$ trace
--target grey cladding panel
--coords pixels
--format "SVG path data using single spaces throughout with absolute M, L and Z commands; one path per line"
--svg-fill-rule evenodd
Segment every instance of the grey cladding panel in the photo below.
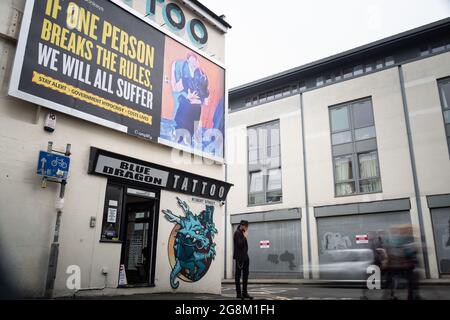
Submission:
M 371 140 L 367 140 L 356 142 L 356 148 L 358 153 L 361 152 L 365 152 L 375 150 L 377 149 L 376 140 L 377 139 L 369 139 Z
M 330 206 L 318 207 L 314 208 L 314 213 L 315 217 L 339 216 L 342 215 L 352 215 L 370 213 L 388 212 L 399 211 L 409 211 L 411 207 L 409 199 L 398 199 L 396 200 L 390 200 L 351 204 Z
M 294 220 L 290 221 L 276 221 L 253 223 L 249 225 L 248 241 L 250 264 L 250 274 L 260 273 L 256 277 L 263 278 L 272 275 L 294 275 L 301 276 L 303 268 L 302 264 L 301 239 L 301 224 L 300 220 Z M 269 247 L 261 247 L 260 241 L 269 241 Z M 233 226 L 233 231 L 237 228 Z
M 351 143 L 346 143 L 348 144 L 344 144 L 333 146 L 333 156 L 337 156 L 351 154 L 353 151 L 353 144 Z
M 242 220 L 246 220 L 250 222 L 278 221 L 287 220 L 292 220 L 301 219 L 301 208 L 295 208 L 291 209 L 286 209 L 270 211 L 242 214 L 235 214 L 230 216 L 231 224 L 237 224 Z
M 388 240 L 390 228 L 395 225 L 411 223 L 409 212 L 405 211 L 401 212 L 394 212 L 370 214 L 363 214 L 351 216 L 336 216 L 317 218 L 317 231 L 319 251 L 320 279 L 341 280 L 367 280 L 366 267 L 374 263 L 372 253 L 369 249 L 371 244 L 371 240 L 376 239 L 377 235 L 384 234 L 384 241 Z M 368 235 L 369 243 L 360 242 L 356 240 L 356 235 Z
M 429 196 L 427 197 L 428 207 L 431 208 L 435 208 L 450 207 L 450 194 L 443 194 L 445 195 L 441 195 Z

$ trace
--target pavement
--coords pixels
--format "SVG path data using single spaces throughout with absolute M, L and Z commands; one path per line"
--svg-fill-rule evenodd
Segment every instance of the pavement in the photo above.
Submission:
M 249 294 L 257 300 L 359 300 L 363 299 L 372 300 L 380 300 L 384 298 L 384 290 L 366 290 L 364 291 L 360 288 L 342 287 L 319 285 L 305 285 L 289 283 L 277 284 L 251 283 L 248 288 Z M 222 286 L 222 295 L 204 294 L 161 293 L 144 294 L 107 296 L 103 295 L 95 296 L 79 296 L 74 299 L 85 299 L 90 300 L 94 299 L 111 300 L 235 300 L 236 292 L 233 284 L 225 283 Z M 421 285 L 418 291 L 422 300 L 450 300 L 450 284 L 446 285 L 441 284 L 439 285 Z M 407 297 L 407 290 L 401 288 L 396 290 L 396 297 L 400 300 L 405 300 Z

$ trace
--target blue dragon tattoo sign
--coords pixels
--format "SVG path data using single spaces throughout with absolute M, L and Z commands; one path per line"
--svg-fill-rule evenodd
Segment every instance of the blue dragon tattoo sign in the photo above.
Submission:
M 213 221 L 214 207 L 206 205 L 204 209 L 197 216 L 192 212 L 186 202 L 177 197 L 177 203 L 183 212 L 183 215 L 176 215 L 170 210 L 162 210 L 166 219 L 175 225 L 169 238 L 169 260 L 171 267 L 170 282 L 172 289 L 176 289 L 180 286 L 177 278 L 187 282 L 195 282 L 201 279 L 207 272 L 216 255 L 214 237 L 218 232 Z

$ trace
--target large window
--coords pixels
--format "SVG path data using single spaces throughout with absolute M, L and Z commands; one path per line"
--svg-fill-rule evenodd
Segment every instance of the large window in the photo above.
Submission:
M 440 80 L 438 84 L 440 93 L 442 109 L 443 111 L 443 116 L 446 134 L 447 143 L 449 151 L 449 155 L 450 153 L 450 78 L 446 78 L 448 79 Z
M 335 196 L 343 196 L 361 193 L 372 193 L 381 191 L 381 183 L 378 158 L 375 127 L 372 107 L 372 103 L 370 99 L 361 100 L 332 107 L 329 109 L 330 117 L 332 150 L 333 156 L 333 165 L 335 185 Z
M 248 201 L 248 205 L 258 205 L 281 202 L 282 200 L 282 176 L 280 152 L 280 143 L 279 120 L 251 127 L 248 128 Z

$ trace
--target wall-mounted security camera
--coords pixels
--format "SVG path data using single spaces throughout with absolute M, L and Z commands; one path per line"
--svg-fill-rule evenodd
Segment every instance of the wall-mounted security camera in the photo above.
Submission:
M 48 132 L 52 132 L 55 130 L 56 122 L 56 115 L 52 113 L 48 113 L 46 116 L 44 126 L 44 130 Z
M 223 201 L 220 201 L 220 206 L 224 206 L 225 205 L 225 201 L 221 200 Z

